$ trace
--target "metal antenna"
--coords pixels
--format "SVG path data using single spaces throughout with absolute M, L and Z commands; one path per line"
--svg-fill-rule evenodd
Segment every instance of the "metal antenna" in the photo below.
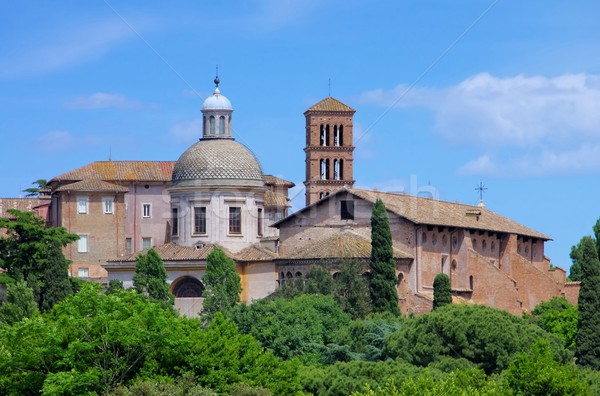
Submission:
M 479 184 L 475 189 L 477 191 L 479 191 L 480 203 L 483 203 L 483 196 L 484 192 L 488 189 L 483 183 L 481 180 Z

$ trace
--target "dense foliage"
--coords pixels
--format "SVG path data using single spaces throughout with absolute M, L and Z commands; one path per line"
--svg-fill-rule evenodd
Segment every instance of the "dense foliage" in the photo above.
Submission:
M 573 306 L 563 297 L 554 297 L 550 300 L 539 304 L 531 313 L 531 315 L 525 315 L 526 318 L 531 318 L 533 322 L 546 331 L 559 337 L 563 342 L 564 346 L 570 350 L 573 350 L 575 345 L 575 338 L 577 333 L 578 313 L 577 306 Z
M 173 297 L 169 292 L 169 287 L 167 281 L 168 275 L 161 258 L 154 249 L 150 249 L 146 254 L 140 253 L 136 258 L 136 263 L 135 272 L 133 276 L 133 284 L 135 289 L 139 292 L 147 296 L 156 301 L 168 304 L 172 303 Z M 119 287 L 114 281 L 113 283 L 113 289 Z
M 23 212 L 15 210 L 8 210 L 15 219 L 0 218 L 0 231 L 4 231 L 6 235 L 0 239 L 0 266 L 8 271 L 8 275 L 16 280 L 24 280 L 33 291 L 35 300 L 40 310 L 48 310 L 55 303 L 71 293 L 71 289 L 68 284 L 68 263 L 65 259 L 60 248 L 78 239 L 77 235 L 68 233 L 65 228 L 59 227 L 46 228 L 44 219 L 38 217 L 32 212 Z
M 206 272 L 202 279 L 205 287 L 204 295 L 205 297 L 203 305 L 204 313 L 209 317 L 219 311 L 224 312 L 234 307 L 240 300 L 239 294 L 242 290 L 240 277 L 236 271 L 236 265 L 234 261 L 225 255 L 222 249 L 218 248 L 214 248 L 207 257 Z
M 434 310 L 448 304 L 452 304 L 452 295 L 450 279 L 445 273 L 440 273 L 435 276 L 433 286 L 434 291 L 433 308 Z
M 94 285 L 85 285 L 79 293 L 56 305 L 50 313 L 17 323 L 10 327 L 0 327 L 0 394 L 14 395 L 43 394 L 103 394 L 111 391 L 121 384 L 129 384 L 145 378 L 155 378 L 191 376 L 198 385 L 220 392 L 228 392 L 233 384 L 241 382 L 268 389 L 275 394 L 293 394 L 300 390 L 294 362 L 282 362 L 270 353 L 264 351 L 252 336 L 239 334 L 235 325 L 218 314 L 208 327 L 202 328 L 199 321 L 178 317 L 172 310 L 163 308 L 161 304 L 152 302 L 133 290 L 107 295 Z
M 370 267 L 371 265 L 371 272 L 369 282 L 371 298 L 374 310 L 378 312 L 389 312 L 400 315 L 398 304 L 398 296 L 396 286 L 397 281 L 395 261 L 393 257 L 392 238 L 386 209 L 382 201 L 378 199 L 372 208 L 371 225 L 371 240 L 372 246 Z
M 514 355 L 524 351 L 539 338 L 547 338 L 557 361 L 565 362 L 570 356 L 558 338 L 525 321 L 506 312 L 479 305 L 472 306 L 453 304 L 434 310 L 430 314 L 420 316 L 404 323 L 401 329 L 391 335 L 387 345 L 389 356 L 401 358 L 418 366 L 426 366 L 444 356 L 467 359 L 489 374 L 502 371 L 507 367 Z
M 583 276 L 582 267 L 582 259 L 584 239 L 592 239 L 596 247 L 597 254 L 600 258 L 600 219 L 598 219 L 594 225 L 593 230 L 594 236 L 592 237 L 587 236 L 581 239 L 579 243 L 571 248 L 570 257 L 572 261 L 572 264 L 570 268 L 569 278 L 573 281 L 581 281 Z
M 577 359 L 577 364 L 595 369 L 596 370 L 600 369 L 600 263 L 595 241 L 590 237 L 585 237 L 580 241 L 579 260 L 581 275 L 581 284 L 578 302 L 578 325 L 575 349 L 575 355 Z

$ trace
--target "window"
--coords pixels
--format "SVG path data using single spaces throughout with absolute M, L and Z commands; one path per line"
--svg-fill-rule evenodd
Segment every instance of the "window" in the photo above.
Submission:
M 78 268 L 78 277 L 81 278 L 85 278 L 89 277 L 89 268 L 85 267 L 82 267 Z
M 241 234 L 241 208 L 239 207 L 229 207 L 229 233 L 234 234 Z
M 206 207 L 194 207 L 194 234 L 206 234 L 207 230 L 206 223 Z
M 338 159 L 334 159 L 333 163 L 334 171 L 334 180 L 340 180 L 340 163 Z
M 210 121 L 210 135 L 215 135 L 215 118 L 214 116 L 210 116 L 209 123 Z
M 284 215 L 283 217 L 283 211 L 281 210 L 276 210 L 275 213 L 275 217 L 274 215 L 275 221 L 279 221 L 279 220 L 283 219 Z
M 132 238 L 126 238 L 125 242 L 126 246 L 126 252 L 129 254 L 133 253 L 132 252 Z
M 339 146 L 339 132 L 338 125 L 335 125 L 334 128 L 334 138 L 333 145 L 335 146 Z
M 220 116 L 219 121 L 219 134 L 222 135 L 225 133 L 225 118 L 224 116 Z
M 79 234 L 79 238 L 78 242 L 77 251 L 80 253 L 84 253 L 88 252 L 88 235 L 86 234 Z
M 146 203 L 142 205 L 142 217 L 145 218 L 150 218 L 151 216 L 151 204 L 147 203 Z
M 482 252 L 484 252 L 484 254 L 487 250 L 487 242 L 488 241 L 484 240 L 482 242 Z
M 85 214 L 88 213 L 88 197 L 77 197 L 77 212 L 81 214 Z
M 178 208 L 172 208 L 172 235 L 174 236 L 178 235 L 178 227 L 179 229 L 178 220 Z
M 478 244 L 477 239 L 473 239 L 472 242 L 472 246 L 474 250 L 477 250 L 478 248 Z
M 354 218 L 354 201 L 348 200 L 342 200 L 341 203 L 341 219 L 344 220 L 353 220 Z
M 152 246 L 152 238 L 150 237 L 143 237 L 142 240 L 142 248 L 143 250 L 147 250 L 151 248 Z
M 426 232 L 423 232 L 421 236 L 421 240 L 422 244 L 426 244 L 427 242 L 427 236 Z
M 262 208 L 258 208 L 257 219 L 257 234 L 258 236 L 262 236 L 263 234 L 263 210 Z
M 103 202 L 104 214 L 112 214 L 113 212 L 113 198 L 109 198 L 103 198 Z

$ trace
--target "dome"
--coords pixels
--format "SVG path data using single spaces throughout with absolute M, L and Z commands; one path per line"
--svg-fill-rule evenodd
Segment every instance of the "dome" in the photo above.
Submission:
M 205 186 L 260 187 L 264 186 L 261 166 L 253 154 L 243 145 L 232 139 L 215 139 L 205 138 L 193 145 L 181 155 L 174 167 L 172 178 L 173 186 Z
M 229 100 L 225 96 L 220 94 L 218 87 L 217 87 L 214 92 L 212 96 L 208 97 L 203 104 L 202 111 L 209 110 L 227 110 L 232 111 L 233 109 L 231 104 Z

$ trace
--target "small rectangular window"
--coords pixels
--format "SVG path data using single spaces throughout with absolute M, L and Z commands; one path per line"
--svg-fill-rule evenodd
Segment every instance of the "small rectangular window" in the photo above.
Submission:
M 81 278 L 88 278 L 89 276 L 89 268 L 85 267 L 82 267 L 78 268 L 78 277 Z
M 281 210 L 276 210 L 274 216 L 275 221 L 279 221 L 279 220 L 283 219 L 284 215 L 283 211 Z
M 132 238 L 126 238 L 126 252 L 129 254 L 133 253 L 132 252 Z
M 84 253 L 88 252 L 88 235 L 86 234 L 79 234 L 79 238 L 77 247 L 77 251 L 80 253 Z
M 179 229 L 178 220 L 178 208 L 172 208 L 172 234 L 173 236 L 177 236 L 178 234 L 178 227 Z
M 234 234 L 241 234 L 241 208 L 239 207 L 229 207 L 229 233 Z
M 86 197 L 78 197 L 77 200 L 77 212 L 81 214 L 85 214 L 88 213 L 88 198 Z
M 341 203 L 341 219 L 344 220 L 354 220 L 354 201 L 348 200 L 342 200 Z
M 207 230 L 206 217 L 206 207 L 194 207 L 194 233 L 197 234 L 206 234 Z
M 257 234 L 258 236 L 262 236 L 263 234 L 263 210 L 262 208 L 258 208 L 257 219 Z
M 142 217 L 146 218 L 150 218 L 151 216 L 151 204 L 143 204 L 142 209 Z
M 143 237 L 142 240 L 142 248 L 143 250 L 147 250 L 151 248 L 152 246 L 152 238 L 148 237 Z
M 104 214 L 112 214 L 113 212 L 113 198 L 103 198 L 103 202 Z

